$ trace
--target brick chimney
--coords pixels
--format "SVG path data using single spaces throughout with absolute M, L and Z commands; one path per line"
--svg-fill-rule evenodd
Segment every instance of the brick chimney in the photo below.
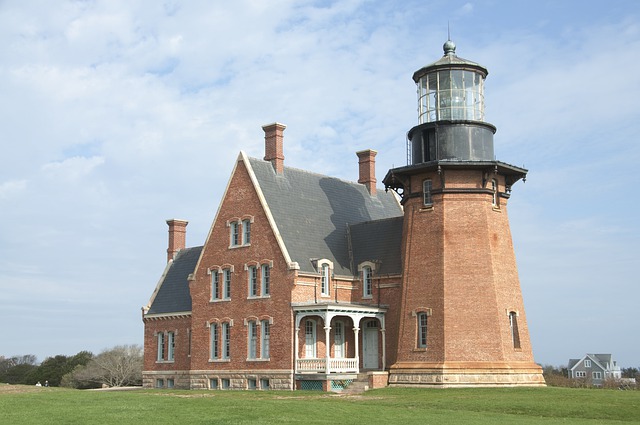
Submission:
M 364 184 L 367 188 L 371 196 L 376 196 L 376 183 L 377 181 L 375 175 L 375 156 L 377 155 L 377 151 L 369 149 L 367 150 L 355 152 L 359 159 L 359 176 L 358 183 Z
M 186 247 L 186 226 L 188 225 L 188 221 L 176 219 L 165 220 L 169 227 L 168 234 L 169 232 L 167 255 L 167 263 L 174 258 L 176 253 Z
M 265 155 L 264 160 L 271 162 L 277 174 L 282 174 L 284 165 L 283 142 L 283 133 L 287 126 L 278 122 L 265 125 L 261 128 L 265 131 Z

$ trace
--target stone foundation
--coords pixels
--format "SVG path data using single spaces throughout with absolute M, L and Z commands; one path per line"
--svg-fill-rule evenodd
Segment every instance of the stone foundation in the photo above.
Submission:
M 389 376 L 389 386 L 396 387 L 485 387 L 518 386 L 537 387 L 546 386 L 540 366 L 534 364 L 492 363 L 484 364 L 469 362 L 459 362 L 457 363 L 423 364 L 401 363 L 392 366 Z
M 143 388 L 168 388 L 167 383 L 173 380 L 173 388 L 178 389 L 207 390 L 212 389 L 212 380 L 217 385 L 217 389 L 242 390 L 252 389 L 289 390 L 293 389 L 292 371 L 287 371 L 173 371 L 143 371 Z M 160 380 L 164 382 L 162 386 L 157 385 Z

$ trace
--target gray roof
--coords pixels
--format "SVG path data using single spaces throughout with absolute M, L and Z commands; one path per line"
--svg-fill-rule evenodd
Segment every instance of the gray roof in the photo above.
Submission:
M 165 275 L 160 283 L 158 291 L 154 298 L 150 307 L 146 314 L 162 314 L 191 311 L 191 300 L 187 277 L 194 272 L 196 265 L 203 247 L 199 246 L 181 250 L 177 253 Z
M 364 222 L 349 226 L 350 243 L 352 248 L 354 273 L 357 269 L 357 266 L 366 261 L 377 262 L 376 275 L 389 275 L 401 273 L 401 246 L 402 238 L 403 216 L 380 220 Z
M 357 275 L 357 269 L 353 271 L 352 260 L 349 250 L 347 226 L 374 220 L 379 220 L 402 216 L 402 211 L 398 202 L 391 193 L 380 191 L 372 197 L 364 185 L 289 167 L 285 167 L 282 175 L 277 175 L 271 163 L 253 158 L 248 158 L 291 259 L 299 264 L 301 271 L 316 272 L 312 260 L 327 259 L 334 263 L 334 273 L 338 275 Z M 392 228 L 383 226 L 385 232 L 377 234 L 382 238 L 389 237 Z M 394 258 L 400 258 L 399 243 Z

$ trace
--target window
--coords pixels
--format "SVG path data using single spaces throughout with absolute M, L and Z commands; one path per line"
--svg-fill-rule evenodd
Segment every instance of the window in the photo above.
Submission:
M 251 221 L 248 219 L 246 219 L 242 221 L 243 234 L 243 245 L 249 245 L 251 242 Z
M 428 317 L 426 312 L 421 312 L 417 314 L 418 333 L 417 334 L 417 348 L 427 348 L 427 332 L 428 328 L 427 323 L 427 317 Z
M 230 380 L 228 379 L 221 379 L 222 389 L 229 389 L 230 387 Z
M 585 378 L 586 376 L 586 372 L 584 371 L 577 371 L 574 373 L 576 378 Z
M 432 197 L 432 180 L 428 179 L 423 181 L 423 198 L 424 196 L 423 202 L 425 206 L 430 206 L 433 204 Z
M 224 269 L 223 272 L 224 299 L 226 299 L 227 300 L 231 298 L 231 270 L 229 269 Z
M 165 336 L 164 332 L 159 332 L 157 335 L 157 361 L 164 361 L 165 343 Z
M 210 324 L 210 339 L 211 343 L 210 358 L 213 359 L 220 359 L 220 326 L 216 323 Z
M 372 297 L 372 270 L 370 266 L 366 266 L 362 268 L 363 290 L 363 297 L 368 298 Z
M 345 357 L 344 354 L 344 323 L 341 321 L 336 321 L 334 325 L 334 358 L 341 358 Z
M 217 300 L 221 299 L 220 282 L 220 277 L 218 271 L 214 270 L 212 273 L 212 298 L 213 300 Z
M 254 378 L 249 378 L 247 381 L 247 385 L 248 389 L 253 390 L 257 389 L 257 380 Z
M 239 246 L 240 244 L 240 228 L 239 230 L 240 225 L 239 222 L 235 221 L 230 223 L 230 246 L 232 247 Z
M 156 379 L 156 388 L 162 388 L 164 387 L 164 383 L 163 379 Z
M 175 341 L 175 333 L 173 332 L 168 332 L 167 335 L 167 349 L 168 347 L 167 356 L 167 360 L 170 361 L 174 361 Z
M 247 270 L 248 272 L 248 276 L 249 296 L 252 297 L 256 297 L 259 295 L 258 290 L 257 267 L 255 266 L 248 266 Z
M 270 355 L 270 324 L 268 320 L 261 320 L 261 343 L 260 345 L 261 351 L 260 355 L 261 359 L 269 359 Z
M 213 378 L 209 379 L 209 388 L 212 390 L 217 390 L 218 388 L 218 379 L 216 378 Z
M 494 207 L 498 207 L 498 190 L 497 183 L 496 179 L 492 179 L 491 183 L 492 185 L 492 204 Z
M 324 296 L 329 296 L 330 294 L 330 269 L 328 264 L 324 263 L 321 267 L 321 294 Z
M 270 295 L 270 266 L 266 264 L 262 264 L 264 265 L 261 265 L 261 286 L 262 296 L 266 296 Z
M 305 325 L 305 358 L 316 358 L 316 324 L 314 320 L 306 320 Z
M 510 327 L 513 345 L 514 350 L 515 349 L 519 349 L 521 348 L 520 343 L 518 327 L 517 318 L 517 313 L 513 311 L 512 310 L 509 314 Z
M 588 359 L 584 361 L 584 365 L 586 368 L 590 368 L 591 366 L 591 360 Z
M 257 334 L 257 325 L 255 321 L 248 321 L 248 359 L 256 359 Z
M 173 388 L 174 386 L 174 379 L 172 378 L 168 378 L 167 381 L 167 388 Z
M 192 342 L 192 334 L 191 329 L 187 329 L 188 339 L 188 354 L 189 358 L 191 356 Z
M 227 322 L 223 323 L 222 324 L 222 343 L 223 341 L 222 358 L 225 359 L 229 359 L 230 357 L 230 324 Z
M 592 378 L 595 379 L 602 379 L 602 372 L 598 371 L 594 371 L 593 373 L 592 371 Z
M 270 384 L 269 379 L 265 378 L 261 378 L 263 379 L 260 379 L 260 388 L 263 390 L 267 390 L 270 388 Z

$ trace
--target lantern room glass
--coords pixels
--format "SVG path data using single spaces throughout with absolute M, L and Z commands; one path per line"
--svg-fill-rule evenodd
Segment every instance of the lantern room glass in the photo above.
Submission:
M 484 113 L 483 78 L 480 74 L 467 70 L 447 69 L 432 72 L 421 77 L 418 82 L 419 124 L 444 120 L 465 120 L 484 121 Z

